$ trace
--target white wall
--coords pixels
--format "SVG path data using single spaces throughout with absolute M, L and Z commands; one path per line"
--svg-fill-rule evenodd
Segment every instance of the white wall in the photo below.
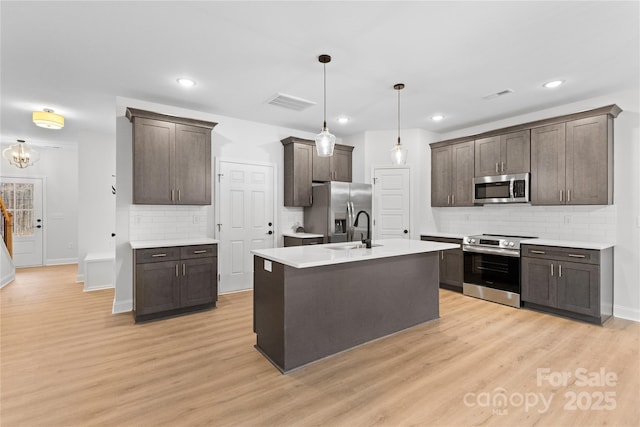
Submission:
M 165 228 L 155 227 L 144 219 L 152 215 L 162 216 L 171 223 L 181 224 L 183 232 L 196 234 L 204 231 L 206 236 L 216 238 L 215 223 L 215 206 L 178 208 L 170 206 L 143 207 L 132 204 L 132 127 L 124 115 L 127 106 L 165 114 L 217 122 L 212 134 L 212 165 L 216 159 L 275 164 L 277 175 L 275 187 L 276 201 L 276 211 L 274 221 L 278 238 L 278 245 L 282 245 L 282 232 L 291 230 L 294 225 L 303 223 L 303 208 L 284 208 L 283 191 L 283 181 L 284 151 L 280 140 L 290 136 L 312 139 L 316 136 L 311 133 L 186 109 L 178 107 L 147 102 L 140 100 L 118 97 L 116 101 L 116 181 L 118 190 L 116 200 L 116 288 L 114 304 L 114 312 L 123 312 L 132 310 L 132 262 L 129 241 L 135 237 L 150 241 L 167 237 Z M 194 214 L 207 219 L 196 227 L 188 225 L 189 219 Z M 215 169 L 211 176 L 215 182 Z
M 36 146 L 32 147 L 40 152 L 40 160 L 32 166 L 22 169 L 12 166 L 5 158 L 1 159 L 1 176 L 21 178 L 19 177 L 43 178 L 44 185 L 43 189 L 45 221 L 43 225 L 44 237 L 43 260 L 44 265 L 67 264 L 77 262 L 78 240 L 78 154 L 76 148 L 57 148 Z
M 520 233 L 543 237 L 583 241 L 602 241 L 615 243 L 614 256 L 614 316 L 640 321 L 640 167 L 639 129 L 640 125 L 640 101 L 636 92 L 628 91 L 582 101 L 465 129 L 444 135 L 438 140 L 443 140 L 482 132 L 518 124 L 615 104 L 624 110 L 614 122 L 614 206 L 541 207 L 537 206 L 491 206 L 467 208 L 431 208 L 429 197 L 424 198 L 422 202 L 426 207 L 421 222 L 422 232 L 445 231 L 458 233 L 499 232 Z M 425 159 L 424 168 L 430 168 L 430 160 Z
M 115 240 L 111 235 L 115 230 L 115 198 L 110 187 L 115 186 L 115 135 L 84 133 L 78 144 L 78 189 L 79 193 L 78 212 L 78 281 L 85 281 L 85 266 L 83 260 L 88 253 L 115 253 Z

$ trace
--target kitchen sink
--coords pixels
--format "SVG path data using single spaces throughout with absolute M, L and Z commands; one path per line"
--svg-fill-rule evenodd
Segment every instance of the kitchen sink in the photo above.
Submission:
M 365 245 L 366 244 L 359 243 L 361 244 L 353 244 L 337 246 L 327 247 L 327 249 L 334 250 L 341 250 L 339 251 L 358 249 L 367 249 Z M 383 245 L 377 244 L 371 244 L 372 248 L 381 246 Z

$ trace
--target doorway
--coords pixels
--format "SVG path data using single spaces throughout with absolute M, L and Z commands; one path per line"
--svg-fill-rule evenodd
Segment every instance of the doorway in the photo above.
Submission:
M 410 216 L 411 208 L 411 170 L 407 167 L 374 167 L 373 174 L 374 204 L 373 208 L 374 220 L 374 239 L 381 239 L 400 238 L 409 239 L 411 235 L 410 230 L 411 220 Z
M 21 178 L 1 177 L 0 182 L 0 193 L 8 211 L 13 215 L 13 259 L 15 268 L 39 266 L 43 266 L 43 228 L 45 223 L 43 215 L 43 178 Z
M 216 237 L 220 240 L 218 253 L 220 278 L 219 293 L 253 289 L 253 256 L 250 251 L 254 249 L 274 248 L 276 232 L 274 202 L 275 165 L 258 164 L 235 161 L 220 160 L 217 165 L 217 187 L 216 220 L 215 229 Z

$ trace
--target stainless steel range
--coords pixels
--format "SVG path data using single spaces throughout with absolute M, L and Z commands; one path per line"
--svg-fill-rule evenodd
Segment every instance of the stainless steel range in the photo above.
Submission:
M 463 294 L 515 307 L 520 307 L 520 241 L 534 237 L 486 234 L 463 237 L 464 273 Z

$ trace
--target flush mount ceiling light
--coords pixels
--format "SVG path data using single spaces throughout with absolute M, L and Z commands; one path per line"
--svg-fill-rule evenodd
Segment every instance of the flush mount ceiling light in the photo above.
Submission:
M 431 120 L 436 122 L 441 121 L 445 118 L 445 116 L 441 114 L 436 114 L 432 116 L 431 115 Z
M 45 109 L 42 111 L 36 111 L 32 113 L 32 120 L 37 126 L 49 129 L 60 129 L 64 127 L 64 117 L 60 115 L 54 113 L 54 111 L 50 109 Z
M 400 131 L 400 92 L 406 85 L 399 83 L 393 86 L 398 93 L 398 132 L 397 143 L 391 151 L 391 155 L 392 163 L 398 165 L 403 165 L 406 163 L 407 155 L 408 150 L 401 146 Z
M 543 87 L 548 88 L 554 88 L 558 87 L 564 83 L 564 81 L 562 80 L 555 80 L 553 81 L 548 82 L 544 84 L 543 83 Z
M 323 64 L 324 86 L 324 103 L 323 126 L 321 132 L 315 138 L 316 149 L 319 157 L 328 157 L 333 156 L 335 141 L 335 136 L 331 134 L 328 130 L 326 122 L 326 64 L 331 61 L 331 57 L 329 55 L 323 54 L 318 57 L 319 62 Z
M 192 87 L 196 85 L 196 82 L 193 80 L 188 78 L 182 77 L 176 80 L 179 84 L 185 87 Z
M 346 116 L 341 116 L 336 120 L 341 124 L 347 124 L 350 120 L 350 118 Z
M 38 152 L 27 146 L 25 140 L 17 140 L 17 143 L 3 150 L 2 155 L 6 159 L 13 165 L 19 168 L 25 168 L 32 165 L 39 160 L 40 156 Z

